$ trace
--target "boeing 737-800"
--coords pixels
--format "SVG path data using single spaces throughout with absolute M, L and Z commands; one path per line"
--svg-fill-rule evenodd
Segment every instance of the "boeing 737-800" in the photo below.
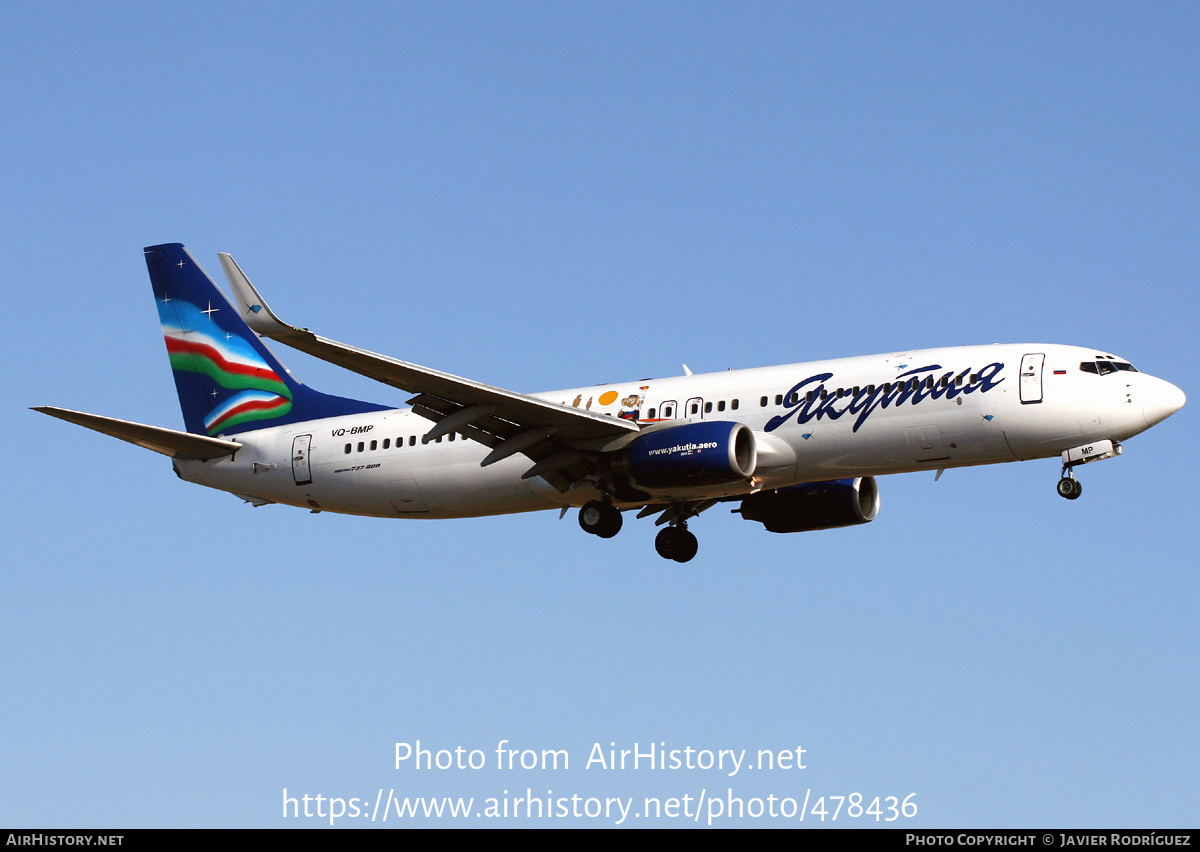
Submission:
M 880 504 L 876 476 L 1061 456 L 1060 495 L 1075 500 L 1082 493 L 1074 468 L 1122 453 L 1122 442 L 1179 411 L 1186 399 L 1180 388 L 1137 370 L 1125 359 L 1100 350 L 1055 344 L 992 345 L 920 350 L 663 379 L 648 379 L 535 394 L 517 393 L 342 344 L 280 321 L 229 254 L 218 255 L 235 297 L 229 302 L 182 244 L 163 244 L 144 250 L 186 428 L 180 431 L 50 407 L 37 410 L 170 456 L 182 479 L 233 493 L 254 504 L 280 503 L 322 511 L 395 518 L 458 518 L 576 507 L 581 528 L 604 538 L 618 533 L 625 512 L 658 516 L 657 553 L 684 563 L 698 550 L 688 521 L 719 502 L 738 502 L 734 511 L 774 532 L 798 532 L 867 523 L 875 518 Z M 320 393 L 296 381 L 259 339 L 259 334 L 415 395 L 403 409 Z

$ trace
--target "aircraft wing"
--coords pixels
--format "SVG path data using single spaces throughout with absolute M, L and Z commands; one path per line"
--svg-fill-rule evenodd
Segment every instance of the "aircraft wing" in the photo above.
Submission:
M 231 455 L 244 445 L 238 442 L 199 435 L 107 417 L 49 406 L 42 406 L 31 409 L 102 433 L 173 458 L 200 459 L 212 459 Z
M 419 394 L 409 401 L 415 412 L 436 423 L 423 439 L 428 441 L 450 432 L 459 432 L 493 449 L 481 464 L 487 465 L 519 452 L 537 462 L 525 476 L 541 476 L 561 491 L 586 474 L 586 452 L 580 452 L 580 446 L 595 447 L 640 432 L 635 423 L 619 418 L 561 405 L 385 356 L 325 338 L 279 320 L 228 252 L 218 255 L 235 297 L 235 302 L 245 322 L 258 334 L 388 385 Z

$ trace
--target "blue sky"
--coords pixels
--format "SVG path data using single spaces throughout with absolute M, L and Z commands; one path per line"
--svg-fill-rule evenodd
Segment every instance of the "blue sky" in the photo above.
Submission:
M 1194 826 L 1200 765 L 1194 404 L 1084 472 L 1081 501 L 1057 498 L 1055 461 L 883 478 L 881 516 L 865 527 L 780 537 L 716 508 L 696 522 L 701 554 L 684 567 L 657 558 L 647 520 L 604 542 L 551 513 L 464 521 L 392 522 L 242 505 L 231 496 L 178 482 L 163 458 L 27 411 L 47 403 L 177 428 L 181 423 L 140 247 L 181 240 L 213 274 L 228 250 L 285 317 L 354 344 L 520 391 L 704 371 L 960 343 L 1043 341 L 1101 347 L 1195 394 L 1200 119 L 1199 13 L 1192 4 L 351 4 L 40 4 L 9 4 L 0 12 L 2 216 L 7 463 L 0 635 L 0 823 L 42 826 L 318 826 L 322 820 L 283 820 L 281 792 L 373 800 L 379 789 L 409 796 L 675 796 L 916 796 L 912 826 Z M 584 769 L 594 743 L 719 750 L 805 749 L 806 770 L 742 772 Z M 519 748 L 568 750 L 570 769 L 546 772 L 394 769 L 395 742 L 493 752 L 502 739 Z M 302 380 L 322 390 L 400 405 L 407 396 L 286 350 L 279 355 Z

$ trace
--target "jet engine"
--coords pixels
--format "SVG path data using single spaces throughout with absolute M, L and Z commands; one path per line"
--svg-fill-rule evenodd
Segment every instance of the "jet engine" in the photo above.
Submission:
M 701 421 L 650 431 L 635 439 L 626 450 L 615 459 L 614 467 L 643 487 L 662 488 L 716 485 L 750 479 L 758 463 L 753 431 L 745 424 L 727 421 Z
M 740 513 L 744 519 L 762 522 L 768 531 L 783 533 L 828 529 L 867 523 L 875 518 L 881 504 L 875 477 L 859 477 L 851 479 L 803 484 L 775 490 L 758 492 L 743 499 L 740 508 L 734 511 Z

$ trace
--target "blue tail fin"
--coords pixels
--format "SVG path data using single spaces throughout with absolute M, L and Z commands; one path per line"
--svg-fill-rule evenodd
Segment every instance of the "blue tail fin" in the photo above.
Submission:
M 145 256 L 187 431 L 196 434 L 216 436 L 334 416 L 385 410 L 386 406 L 319 393 L 297 382 L 262 343 L 183 245 L 176 243 L 144 248 Z

